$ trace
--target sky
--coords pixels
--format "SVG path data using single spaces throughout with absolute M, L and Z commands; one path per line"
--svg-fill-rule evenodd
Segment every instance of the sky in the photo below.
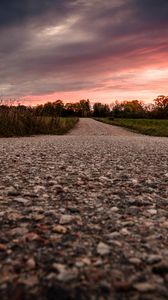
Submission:
M 111 103 L 115 100 L 129 100 L 136 99 L 151 102 L 159 95 L 168 95 L 168 0 L 11 0 L 1 0 L 0 7 L 0 98 L 17 99 L 21 102 L 34 105 L 48 101 L 54 101 L 60 98 L 66 102 L 72 102 L 82 99 L 89 99 L 94 102 Z

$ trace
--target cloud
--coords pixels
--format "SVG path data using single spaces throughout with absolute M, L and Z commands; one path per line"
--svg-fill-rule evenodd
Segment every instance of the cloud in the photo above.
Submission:
M 128 88 L 134 90 L 133 85 L 146 89 L 146 84 L 153 86 L 151 82 L 154 79 L 148 78 L 146 83 L 142 79 L 135 76 L 136 72 L 141 72 L 145 69 L 167 68 L 168 46 L 167 38 L 168 32 L 168 5 L 167 0 L 94 0 L 90 1 L 76 0 L 23 0 L 9 1 L 11 0 L 1 1 L 0 18 L 0 31 L 1 35 L 0 52 L 0 61 L 1 65 L 0 74 L 1 88 L 7 96 L 41 95 L 64 92 L 95 90 L 104 90 L 104 94 L 111 89 L 123 90 Z M 165 84 L 165 78 L 159 85 Z M 123 81 L 122 74 L 127 77 Z M 140 82 L 135 83 L 135 79 Z
M 166 23 L 168 24 L 167 14 L 168 12 L 168 4 L 167 0 L 135 0 L 131 0 L 131 3 L 133 7 L 135 7 L 137 14 L 142 20 L 147 22 L 148 23 L 152 21 L 153 22 L 154 20 L 154 24 L 157 23 L 162 23 L 160 24 Z
M 20 25 L 26 22 L 37 22 L 38 24 L 39 19 L 43 19 L 48 21 L 46 22 L 50 22 L 50 18 L 48 18 L 49 14 L 54 16 L 59 20 L 61 15 L 65 17 L 67 13 L 70 13 L 71 9 L 72 6 L 75 1 L 71 0 L 72 1 L 64 0 L 35 0 L 37 1 L 31 0 L 21 0 L 23 1 L 17 0 L 13 1 L 9 0 L 2 0 L 0 6 L 0 27 L 7 27 L 11 26 Z

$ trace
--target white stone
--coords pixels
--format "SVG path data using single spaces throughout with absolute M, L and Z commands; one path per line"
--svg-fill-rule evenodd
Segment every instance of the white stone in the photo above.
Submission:
M 101 255 L 105 255 L 110 253 L 110 247 L 106 244 L 102 242 L 100 242 L 97 247 L 97 253 Z
M 120 230 L 120 233 L 123 235 L 129 235 L 130 234 L 130 230 L 129 232 L 126 228 L 124 228 Z
M 119 210 L 119 208 L 115 207 L 113 207 L 109 210 L 112 212 L 118 212 Z
M 60 219 L 60 222 L 58 222 L 62 225 L 68 224 L 72 222 L 73 220 L 73 216 L 69 215 L 62 215 Z
M 148 213 L 152 215 L 153 215 L 157 214 L 157 210 L 155 209 L 151 209 L 147 210 Z

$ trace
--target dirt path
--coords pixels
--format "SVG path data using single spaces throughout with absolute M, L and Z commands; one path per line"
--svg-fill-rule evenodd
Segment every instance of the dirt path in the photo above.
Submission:
M 43 136 L 37 137 L 0 139 L 0 300 L 168 300 L 168 294 L 168 148 L 168 139 L 136 135 L 120 128 L 106 125 L 92 120 L 82 119 L 76 128 L 69 135 L 61 136 Z
M 69 134 L 68 132 L 68 135 L 81 136 L 137 136 L 139 135 L 123 128 L 116 126 L 110 125 L 103 123 L 97 121 L 89 118 L 81 118 L 77 124 L 74 129 L 73 128 Z

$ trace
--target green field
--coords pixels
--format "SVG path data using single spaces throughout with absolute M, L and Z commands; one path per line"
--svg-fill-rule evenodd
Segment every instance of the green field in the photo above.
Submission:
M 108 124 L 120 126 L 125 127 L 133 131 L 144 134 L 154 136 L 159 136 L 168 137 L 168 120 L 152 119 L 127 119 L 121 118 L 123 119 L 117 119 L 111 120 L 108 118 L 94 118 L 98 121 L 100 121 Z

